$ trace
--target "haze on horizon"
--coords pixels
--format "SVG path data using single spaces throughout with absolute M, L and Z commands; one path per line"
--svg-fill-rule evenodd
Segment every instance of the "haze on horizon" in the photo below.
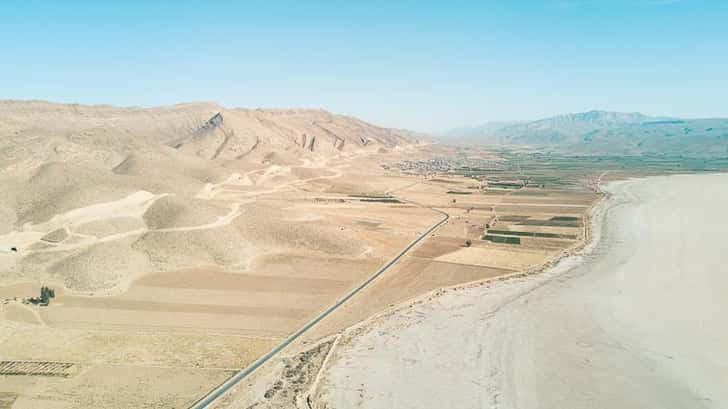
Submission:
M 591 1 L 450 2 L 446 3 L 389 2 L 343 3 L 260 2 L 242 3 L 167 2 L 159 5 L 134 0 L 111 5 L 87 1 L 49 2 L 24 2 L 12 0 L 0 3 L 0 14 L 6 17 L 0 29 L 2 99 L 38 99 L 74 103 L 154 106 L 193 101 L 214 101 L 229 107 L 312 107 L 355 116 L 379 125 L 433 131 L 500 120 L 535 119 L 562 113 L 599 109 L 684 117 L 728 117 L 727 105 L 719 103 L 728 87 L 728 25 L 728 3 L 709 1 L 671 1 L 637 0 Z

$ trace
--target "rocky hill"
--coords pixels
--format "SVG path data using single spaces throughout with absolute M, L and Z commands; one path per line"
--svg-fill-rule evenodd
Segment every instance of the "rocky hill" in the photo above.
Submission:
M 230 109 L 211 103 L 197 103 L 146 109 L 140 108 L 57 104 L 39 101 L 0 101 L 0 281 L 41 280 L 76 291 L 120 291 L 138 274 L 208 265 L 233 270 L 247 269 L 257 255 L 283 253 L 302 250 L 354 257 L 367 250 L 347 232 L 327 219 L 311 223 L 289 223 L 281 220 L 309 217 L 305 206 L 299 209 L 288 200 L 290 195 L 307 204 L 303 197 L 310 190 L 348 190 L 347 180 L 338 180 L 352 161 L 360 161 L 368 172 L 381 169 L 368 159 L 396 156 L 420 140 L 419 135 L 406 131 L 382 128 L 357 119 L 320 110 L 292 109 Z
M 606 154 L 640 154 L 644 153 L 709 157 L 720 157 L 728 155 L 728 119 L 717 118 L 711 119 L 687 119 L 663 117 L 652 117 L 637 113 L 627 113 L 603 111 L 590 111 L 586 112 L 562 115 L 534 121 L 528 121 L 498 125 L 491 124 L 450 132 L 442 137 L 460 142 L 490 144 L 534 145 L 583 153 Z
M 242 159 L 260 161 L 284 152 L 290 159 L 334 155 L 340 152 L 371 151 L 389 149 L 416 141 L 417 137 L 409 132 L 378 127 L 354 118 L 334 114 L 321 110 L 228 109 L 212 103 L 196 103 L 149 109 L 59 104 L 37 101 L 0 101 L 0 136 L 3 150 L 0 156 L 0 167 L 5 168 L 14 164 L 39 164 L 51 160 L 92 162 L 112 167 L 121 163 L 126 156 L 142 150 L 163 150 L 168 147 L 186 155 L 208 160 L 228 161 Z
M 0 198 L 0 233 L 12 228 L 12 223 L 19 224 L 91 204 L 104 198 L 118 198 L 138 190 L 193 196 L 208 183 L 216 183 L 226 179 L 233 173 L 269 166 L 299 166 L 303 163 L 318 163 L 341 155 L 379 153 L 417 142 L 415 133 L 378 127 L 354 118 L 319 110 L 228 109 L 212 103 L 195 103 L 148 109 L 124 107 L 59 104 L 40 101 L 0 101 L 0 182 L 3 186 L 3 194 Z

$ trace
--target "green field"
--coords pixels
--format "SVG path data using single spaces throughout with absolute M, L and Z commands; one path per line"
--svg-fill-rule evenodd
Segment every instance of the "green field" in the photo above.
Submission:
M 492 235 L 485 235 L 483 238 L 484 240 L 489 241 L 496 243 L 500 243 L 520 245 L 522 240 L 518 237 L 511 237 Z
M 489 234 L 503 235 L 518 236 L 525 237 L 548 238 L 572 239 L 576 239 L 578 237 L 574 235 L 562 234 L 550 233 L 528 232 L 519 231 L 501 230 L 488 230 Z

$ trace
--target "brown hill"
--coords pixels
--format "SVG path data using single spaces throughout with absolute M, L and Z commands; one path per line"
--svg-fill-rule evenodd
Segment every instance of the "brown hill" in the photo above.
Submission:
M 268 154 L 283 151 L 291 151 L 300 157 L 325 155 L 362 150 L 388 149 L 413 142 L 417 137 L 411 132 L 378 127 L 351 117 L 333 114 L 322 110 L 292 109 L 227 109 L 215 104 L 207 103 L 182 104 L 169 107 L 143 108 L 57 104 L 39 101 L 0 101 L 0 134 L 5 154 L 0 157 L 1 165 L 13 164 L 13 159 L 40 162 L 71 159 L 98 162 L 104 164 L 119 164 L 130 153 L 157 145 L 167 146 L 189 155 L 209 160 L 235 160 L 249 157 L 253 160 L 259 160 Z
M 307 220 L 306 210 L 298 210 L 286 199 L 259 205 L 259 201 L 272 194 L 289 192 L 310 181 L 324 183 L 340 176 L 349 158 L 395 150 L 417 142 L 415 133 L 378 127 L 356 119 L 319 110 L 267 110 L 227 109 L 216 104 L 198 103 L 155 108 L 68 105 L 36 101 L 0 101 L 0 213 L 0 251 L 16 247 L 17 252 L 2 252 L 0 259 L 0 279 L 50 279 L 71 289 L 89 291 L 123 286 L 140 273 L 210 265 L 233 269 L 245 269 L 258 254 L 305 251 L 354 257 L 367 250 L 332 221 L 320 221 L 306 226 L 281 222 L 286 216 Z

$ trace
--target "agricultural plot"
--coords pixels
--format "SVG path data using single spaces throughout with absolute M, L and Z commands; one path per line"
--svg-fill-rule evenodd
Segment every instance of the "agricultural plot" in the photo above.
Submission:
M 521 238 L 519 237 L 502 236 L 486 234 L 483 238 L 484 240 L 493 242 L 494 243 L 501 243 L 519 245 L 521 244 Z
M 495 230 L 493 229 L 488 231 L 489 234 L 503 236 L 503 235 L 545 238 L 574 239 L 578 237 L 575 235 L 565 234 L 547 233 L 535 232 L 523 231 L 501 230 Z
M 73 373 L 75 363 L 61 362 L 37 361 L 0 361 L 0 375 L 4 375 L 9 376 L 13 375 L 36 376 L 45 376 L 68 377 Z

